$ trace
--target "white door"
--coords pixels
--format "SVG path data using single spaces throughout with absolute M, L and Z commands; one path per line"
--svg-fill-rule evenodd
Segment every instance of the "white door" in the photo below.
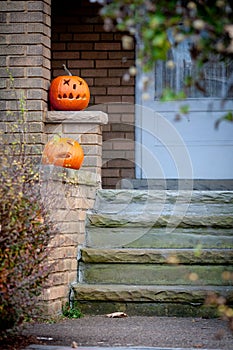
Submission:
M 221 122 L 217 130 L 214 123 L 226 112 L 233 110 L 232 91 L 228 92 L 228 100 L 223 105 L 222 98 L 228 88 L 228 79 L 233 73 L 233 65 L 231 61 L 228 66 L 218 62 L 206 67 L 204 72 L 205 96 L 197 89 L 192 89 L 187 100 L 180 102 L 159 102 L 159 95 L 165 86 L 172 87 L 178 91 L 182 90 L 184 78 L 191 73 L 195 74 L 194 67 L 188 52 L 188 43 L 184 43 L 170 54 L 175 64 L 175 69 L 168 69 L 165 63 L 157 64 L 155 70 L 151 75 L 153 82 L 149 91 L 152 98 L 148 100 L 143 100 L 142 95 L 138 90 L 137 95 L 136 118 L 136 178 L 161 179 L 233 179 L 233 123 L 225 121 Z M 177 120 L 180 105 L 189 105 L 190 113 Z

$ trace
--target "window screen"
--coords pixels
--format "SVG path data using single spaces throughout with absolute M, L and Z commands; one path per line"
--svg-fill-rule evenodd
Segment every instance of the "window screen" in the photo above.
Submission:
M 186 40 L 170 50 L 168 56 L 168 60 L 172 60 L 174 63 L 174 68 L 169 68 L 166 62 L 162 61 L 157 62 L 155 68 L 155 99 L 160 97 L 164 88 L 170 88 L 177 93 L 184 89 L 184 83 L 186 78 L 189 77 L 198 78 L 198 73 L 197 68 L 189 53 L 189 48 L 190 42 Z M 225 63 L 220 61 L 216 58 L 205 64 L 202 71 L 202 77 L 200 80 L 199 84 L 202 88 L 201 90 L 195 86 L 189 88 L 186 92 L 188 98 L 233 98 L 233 61 L 227 59 Z

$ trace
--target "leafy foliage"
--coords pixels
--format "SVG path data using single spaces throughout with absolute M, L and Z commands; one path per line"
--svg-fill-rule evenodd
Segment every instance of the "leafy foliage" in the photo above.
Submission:
M 55 232 L 41 201 L 38 170 L 29 156 L 26 155 L 26 146 L 25 139 L 27 128 L 25 102 L 24 98 L 22 97 L 19 104 L 19 111 L 15 117 L 15 122 L 5 123 L 7 134 L 2 133 L 0 136 L 2 148 L 1 151 L 0 174 L 0 218 L 1 222 L 0 233 L 0 327 L 3 334 L 19 325 L 25 318 L 33 315 L 40 293 L 52 267 L 48 262 L 47 258 L 49 251 L 49 244 Z
M 174 69 L 174 62 L 169 59 L 169 50 L 188 40 L 189 46 L 190 56 L 195 63 L 196 67 L 194 75 L 185 78 L 183 91 L 171 92 L 167 86 L 162 93 L 162 101 L 178 99 L 185 99 L 187 95 L 186 92 L 193 86 L 205 95 L 205 88 L 199 83 L 203 81 L 203 70 L 207 62 L 220 62 L 225 61 L 228 66 L 233 56 L 233 25 L 232 21 L 233 11 L 233 2 L 230 0 L 174 0 L 132 0 L 114 0 L 110 1 L 106 0 L 89 0 L 92 2 L 98 2 L 102 7 L 100 13 L 104 20 L 104 26 L 106 30 L 120 30 L 129 34 L 123 36 L 122 41 L 123 46 L 126 50 L 131 48 L 134 40 L 136 40 L 138 53 L 137 62 L 137 66 L 145 75 L 152 70 L 156 61 L 160 60 L 167 61 L 167 68 Z M 230 90 L 232 96 L 233 74 L 228 78 L 226 95 L 223 99 L 229 95 Z M 143 91 L 147 90 L 148 80 L 144 78 Z M 136 75 L 136 67 L 129 69 L 129 74 Z M 229 116 L 223 116 L 223 120 L 230 120 Z
M 150 70 L 153 66 L 155 60 L 162 59 L 166 59 L 169 48 L 173 45 L 175 46 L 188 37 L 192 39 L 192 43 L 190 50 L 193 58 L 197 60 L 200 66 L 210 58 L 210 53 L 219 55 L 222 57 L 232 57 L 233 53 L 233 48 L 230 46 L 232 34 L 232 20 L 233 4 L 231 0 L 210 0 L 204 1 L 200 0 L 188 1 L 172 0 L 168 1 L 164 0 L 136 0 L 132 1 L 114 0 L 112 1 L 99 1 L 103 6 L 101 14 L 105 20 L 105 28 L 110 30 L 115 26 L 117 30 L 128 31 L 130 35 L 135 37 L 140 42 L 139 51 L 139 58 L 144 70 Z M 172 45 L 168 38 L 168 30 L 171 30 L 174 38 Z
M 62 311 L 63 316 L 67 317 L 68 318 L 81 318 L 82 316 L 82 314 L 80 310 L 76 301 L 72 304 L 74 305 L 71 307 L 68 302 L 63 306 Z

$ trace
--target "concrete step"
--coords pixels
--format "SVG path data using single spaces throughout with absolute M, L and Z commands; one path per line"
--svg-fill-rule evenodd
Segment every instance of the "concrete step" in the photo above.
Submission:
M 87 249 L 81 250 L 81 255 L 79 261 L 79 282 L 83 283 L 110 284 L 159 285 L 218 285 L 233 285 L 233 266 L 229 266 L 233 261 L 233 252 L 230 250 L 205 250 L 202 256 L 202 251 L 188 250 L 180 251 L 166 249 L 162 250 L 128 249 L 115 250 Z
M 111 205 L 119 205 L 120 209 L 122 204 L 122 209 L 126 206 L 130 204 L 134 205 L 138 204 L 140 205 L 148 203 L 168 203 L 175 204 L 176 202 L 183 203 L 201 203 L 218 204 L 216 203 L 225 204 L 233 204 L 233 191 L 198 191 L 182 190 L 178 191 L 168 190 L 129 190 L 125 189 L 119 190 L 104 190 L 102 189 L 97 192 L 95 207 L 100 211 L 106 212 L 116 209 Z
M 190 227 L 186 228 L 182 227 L 174 228 L 159 227 L 157 228 L 148 226 L 130 227 L 131 226 L 123 227 L 102 227 L 88 224 L 86 227 L 86 246 L 94 248 L 118 248 L 122 247 L 135 248 L 193 248 L 197 247 L 206 248 L 233 248 L 233 228 L 228 228 L 196 227 Z
M 86 228 L 86 246 L 80 250 L 79 263 L 78 282 L 72 285 L 71 296 L 81 304 L 82 310 L 87 313 L 103 313 L 117 311 L 126 311 L 132 314 L 153 315 L 212 316 L 213 310 L 205 305 L 206 297 L 213 292 L 225 298 L 229 304 L 233 304 L 233 266 L 233 191 L 174 191 L 100 190 L 97 194 L 94 208 L 87 213 Z
M 167 247 L 172 248 L 190 248 L 200 244 L 206 248 L 210 247 L 215 248 L 233 248 L 233 192 L 213 191 L 194 191 L 191 193 L 188 191 L 149 191 L 127 190 L 99 190 L 97 195 L 94 209 L 87 213 L 86 230 L 86 238 L 88 247 L 136 247 L 143 248 L 150 247 L 154 248 L 158 247 L 163 248 Z
M 95 284 L 93 285 L 89 284 L 73 283 L 71 287 L 71 302 L 78 300 L 79 306 L 84 313 L 95 314 L 103 314 L 115 311 L 122 311 L 126 312 L 130 315 L 144 315 L 195 316 L 212 317 L 217 315 L 216 308 L 209 307 L 205 305 L 206 298 L 214 293 L 225 298 L 229 304 L 233 305 L 233 287 L 205 286 L 172 286 L 166 285 L 154 286 L 119 284 Z
M 170 265 L 136 264 L 86 264 L 80 263 L 79 268 L 79 274 L 80 282 L 94 284 L 126 284 L 141 285 L 139 284 L 148 285 L 161 285 L 165 284 L 170 285 L 211 285 L 224 286 L 233 285 L 232 279 L 225 279 L 223 274 L 233 274 L 233 267 L 216 266 L 212 265 L 198 266 Z
M 134 249 L 130 248 L 126 249 L 99 249 L 82 247 L 79 254 L 79 261 L 86 263 L 109 263 L 120 264 L 124 263 L 151 264 L 172 264 L 199 265 L 233 265 L 233 250 L 229 249 L 202 249 L 200 246 L 196 249 Z
M 193 179 L 195 180 L 183 179 L 141 179 L 137 179 L 127 178 L 121 180 L 120 187 L 122 189 L 126 189 L 133 190 L 131 189 L 144 190 L 178 190 L 179 188 L 185 190 L 186 188 L 188 191 L 191 187 L 193 190 L 197 190 L 214 191 L 219 190 L 224 191 L 233 190 L 233 180 L 229 179 L 221 180 Z
M 168 227 L 172 228 L 177 227 L 210 227 L 229 228 L 233 228 L 233 206 L 226 206 L 225 210 L 222 205 L 213 205 L 210 207 L 205 209 L 201 206 L 190 207 L 186 213 L 175 213 L 167 211 L 165 212 L 153 210 L 154 207 L 150 209 L 150 212 L 145 212 L 131 211 L 133 212 L 126 211 L 119 213 L 117 213 L 87 212 L 87 227 L 93 226 L 102 227 Z

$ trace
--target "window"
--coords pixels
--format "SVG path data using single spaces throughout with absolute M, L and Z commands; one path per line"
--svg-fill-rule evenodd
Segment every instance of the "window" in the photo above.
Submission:
M 186 39 L 177 46 L 176 48 L 172 47 L 168 55 L 168 60 L 174 61 L 174 67 L 172 68 L 168 66 L 166 62 L 162 61 L 156 63 L 155 70 L 155 99 L 158 99 L 161 95 L 164 88 L 170 88 L 177 93 L 183 90 L 185 80 L 189 77 L 198 77 L 197 68 L 194 61 L 192 59 L 189 50 L 190 42 Z M 229 60 L 220 62 L 216 56 L 214 61 L 212 60 L 204 65 L 202 72 L 202 78 L 200 82 L 202 89 L 202 91 L 195 86 L 191 87 L 186 93 L 188 98 L 233 98 L 233 61 Z

